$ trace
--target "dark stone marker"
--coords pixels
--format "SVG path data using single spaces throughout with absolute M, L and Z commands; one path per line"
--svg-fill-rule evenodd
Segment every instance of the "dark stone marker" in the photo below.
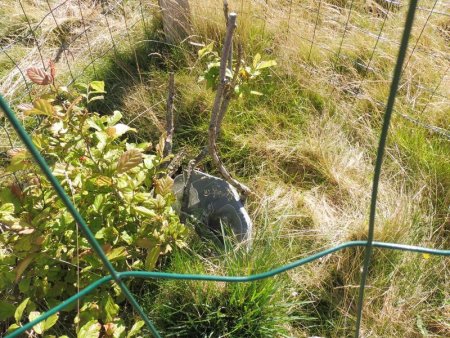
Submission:
M 191 184 L 188 208 L 185 212 L 198 218 L 211 229 L 220 232 L 221 227 L 220 223 L 227 225 L 232 229 L 238 240 L 243 241 L 250 241 L 252 233 L 252 223 L 245 209 L 235 188 L 222 179 L 209 175 L 199 171 L 193 171 L 191 175 Z M 175 177 L 173 189 L 178 201 L 181 205 L 185 181 L 184 175 L 182 174 Z

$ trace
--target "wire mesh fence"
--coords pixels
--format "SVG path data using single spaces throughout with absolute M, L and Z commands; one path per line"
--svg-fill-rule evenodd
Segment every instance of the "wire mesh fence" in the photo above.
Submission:
M 243 19 L 240 24 L 244 35 L 247 22 L 259 22 L 262 28 L 262 34 L 276 34 L 273 48 L 289 49 L 293 54 L 302 57 L 297 65 L 314 68 L 320 62 L 333 57 L 333 66 L 345 67 L 354 62 L 364 74 L 349 89 L 357 99 L 364 99 L 364 84 L 371 81 L 373 73 L 379 74 L 378 69 L 386 59 L 393 60 L 395 48 L 399 46 L 399 36 L 402 27 L 394 19 L 404 14 L 407 6 L 382 1 L 369 4 L 359 1 L 337 3 L 322 1 L 313 2 L 279 1 L 255 1 L 247 3 L 235 3 Z M 111 52 L 117 55 L 119 46 L 128 45 L 133 51 L 136 47 L 131 35 L 138 33 L 132 30 L 137 26 L 141 29 L 150 25 L 149 18 L 159 10 L 157 4 L 147 1 L 120 1 L 93 3 L 79 1 L 45 2 L 38 9 L 44 13 L 43 17 L 30 18 L 22 2 L 17 2 L 29 29 L 18 37 L 2 37 L 1 52 L 5 59 L 5 70 L 13 66 L 10 72 L 3 71 L 1 89 L 6 98 L 21 101 L 32 90 L 32 85 L 24 76 L 25 69 L 33 65 L 41 65 L 47 69 L 48 60 L 54 60 L 60 68 L 67 72 L 68 84 L 72 83 L 89 69 L 95 73 L 95 62 Z M 445 107 L 448 103 L 448 55 L 445 48 L 439 50 L 433 46 L 433 42 L 425 41 L 424 32 L 430 26 L 441 26 L 442 32 L 446 35 L 445 20 L 449 15 L 446 2 L 437 1 L 426 1 L 418 8 L 424 15 L 418 16 L 414 28 L 412 38 L 404 68 L 403 82 L 412 94 L 407 103 L 415 110 L 424 111 L 433 106 Z M 220 3 L 208 2 L 192 2 L 193 21 L 215 25 L 222 16 Z M 422 84 L 416 80 L 414 61 L 424 55 L 428 59 L 434 58 L 435 63 L 433 71 L 439 74 L 438 82 Z M 370 21 L 359 11 L 362 6 L 365 12 L 374 13 Z M 376 80 L 388 85 L 390 79 L 386 76 Z M 291 39 L 299 39 L 305 43 L 298 47 Z M 129 40 L 126 44 L 118 42 Z M 376 104 L 383 104 L 381 99 Z
M 199 280 L 222 282 L 249 282 L 274 276 L 348 247 L 365 247 L 365 253 L 357 311 L 356 336 L 359 337 L 367 275 L 373 247 L 417 252 L 450 257 L 450 251 L 374 241 L 377 190 L 391 117 L 395 110 L 395 100 L 409 107 L 409 114 L 399 113 L 402 118 L 443 138 L 450 139 L 450 132 L 447 125 L 428 119 L 427 110 L 447 110 L 449 105 L 449 46 L 436 46 L 436 41 L 427 40 L 426 32 L 431 27 L 441 31 L 448 44 L 448 20 L 450 16 L 448 3 L 439 0 L 421 1 L 412 0 L 408 3 L 383 0 L 375 1 L 324 1 L 277 1 L 273 0 L 235 1 L 231 5 L 239 15 L 238 34 L 258 40 L 258 34 L 269 38 L 272 46 L 264 48 L 268 54 L 280 49 L 285 50 L 283 64 L 294 69 L 301 69 L 312 76 L 320 76 L 335 86 L 337 92 L 348 94 L 357 102 L 370 101 L 385 112 L 375 167 L 367 241 L 348 242 L 267 272 L 243 277 L 233 276 L 183 275 L 172 273 L 135 271 L 121 272 L 115 270 L 86 224 L 41 156 L 10 107 L 22 103 L 32 101 L 37 89 L 25 76 L 27 68 L 37 65 L 47 70 L 50 60 L 56 63 L 68 86 L 85 77 L 98 77 L 98 61 L 109 56 L 119 63 L 124 49 L 132 52 L 138 75 L 129 74 L 136 81 L 145 81 L 145 74 L 141 69 L 137 49 L 139 45 L 147 43 L 145 32 L 160 9 L 157 2 L 140 0 L 90 1 L 75 0 L 57 1 L 44 0 L 37 5 L 20 0 L 11 5 L 20 7 L 21 16 L 28 28 L 17 34 L 4 33 L 0 38 L 1 51 L 0 90 L 4 98 L 0 102 L 8 120 L 17 133 L 13 135 L 6 121 L 2 124 L 0 151 L 16 147 L 23 142 L 40 166 L 110 273 L 8 336 L 16 337 L 107 282 L 115 280 L 155 337 L 161 336 L 123 281 L 128 278 L 153 278 Z M 221 1 L 192 1 L 191 6 L 194 30 L 213 40 L 220 39 L 224 20 Z M 380 97 L 369 97 L 366 91 L 374 86 L 382 88 Z M 191 36 L 190 42 L 204 42 L 197 36 Z M 184 41 L 181 48 L 188 48 L 189 41 Z M 428 67 L 428 75 L 418 69 Z M 424 59 L 433 61 L 422 65 Z M 405 26 L 400 19 L 406 16 Z M 391 70 L 395 64 L 394 76 Z

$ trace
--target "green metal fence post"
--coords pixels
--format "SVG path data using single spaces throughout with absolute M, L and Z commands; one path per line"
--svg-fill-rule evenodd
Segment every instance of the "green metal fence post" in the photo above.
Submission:
M 417 5 L 417 0 L 411 0 L 409 6 L 406 21 L 392 80 L 381 133 L 378 148 L 373 180 L 373 184 L 370 208 L 370 212 L 368 232 L 368 242 L 365 253 L 358 298 L 357 309 L 357 316 L 355 332 L 355 338 L 359 337 L 364 299 L 364 294 L 371 257 L 373 244 L 375 223 L 377 196 L 379 183 L 389 127 L 398 88 L 402 72 L 403 65 L 406 55 L 408 43 L 414 20 L 415 13 Z

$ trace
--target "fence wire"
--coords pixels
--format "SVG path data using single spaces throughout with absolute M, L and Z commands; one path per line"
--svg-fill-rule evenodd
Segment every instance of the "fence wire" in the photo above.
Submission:
M 400 115 L 408 121 L 450 139 L 450 131 L 421 121 L 427 109 L 435 103 L 434 99 L 439 98 L 443 104 L 448 104 L 449 100 L 447 81 L 449 57 L 421 45 L 420 40 L 434 17 L 450 18 L 447 3 L 437 0 L 418 6 L 418 0 L 410 0 L 409 4 L 396 4 L 386 0 L 387 8 L 380 5 L 372 9 L 379 12 L 372 21 L 379 23 L 373 31 L 358 23 L 360 19 L 354 10 L 362 3 L 352 0 L 347 1 L 341 9 L 333 1 L 317 0 L 306 3 L 302 1 L 254 0 L 236 7 L 239 15 L 261 23 L 263 35 L 267 34 L 275 18 L 283 17 L 285 26 L 284 36 L 278 36 L 278 47 L 297 53 L 301 46 L 293 46 L 286 42 L 293 36 L 306 43 L 305 59 L 312 74 L 319 67 L 312 62 L 314 52 L 334 57 L 334 68 L 345 62 L 349 57 L 342 52 L 348 48 L 352 51 L 352 34 L 358 33 L 372 41 L 368 60 L 359 60 L 359 65 L 365 70 L 355 90 L 355 101 L 374 70 L 377 57 L 386 53 L 383 44 L 398 51 L 392 79 L 381 79 L 386 85 L 390 82 L 390 89 L 387 103 L 377 102 L 385 111 L 374 172 L 367 241 L 354 241 L 344 243 L 263 273 L 247 276 L 219 276 L 136 271 L 120 272 L 115 270 L 87 225 L 38 151 L 8 103 L 32 101 L 33 84 L 26 79 L 24 72 L 29 66 L 39 64 L 46 70 L 49 59 L 57 62 L 59 68 L 66 68 L 68 74 L 67 85 L 71 85 L 81 78 L 92 68 L 93 74 L 97 76 L 96 62 L 107 56 L 119 57 L 121 42 L 126 39 L 134 56 L 140 81 L 142 77 L 132 36 L 137 26 L 147 28 L 151 17 L 158 8 L 156 1 L 133 0 L 100 1 L 102 12 L 94 18 L 103 22 L 101 35 L 93 30 L 88 5 L 80 0 L 66 0 L 53 4 L 48 0 L 44 0 L 48 10 L 39 21 L 32 22 L 22 1 L 17 0 L 29 30 L 18 38 L 0 39 L 0 54 L 4 54 L 11 64 L 11 71 L 0 78 L 0 106 L 19 137 L 15 140 L 3 124 L 2 129 L 7 139 L 7 144 L 0 147 L 15 147 L 19 141 L 23 142 L 41 168 L 110 274 L 99 279 L 76 294 L 10 334 L 6 337 L 17 337 L 37 324 L 88 294 L 100 286 L 111 281 L 117 283 L 130 303 L 139 314 L 155 337 L 160 337 L 160 334 L 123 281 L 130 278 L 154 279 L 199 280 L 217 282 L 250 282 L 274 276 L 347 248 L 364 247 L 365 253 L 359 293 L 355 337 L 359 336 L 362 317 L 367 276 L 373 247 L 445 256 L 450 256 L 450 251 L 399 244 L 374 241 L 374 235 L 377 194 L 387 137 L 396 97 L 402 84 L 402 75 L 411 70 L 411 63 L 415 55 L 422 54 L 430 58 L 437 58 L 443 65 L 439 80 L 434 86 L 428 87 L 417 83 L 413 84 L 417 90 L 428 94 L 417 116 Z M 58 47 L 48 45 L 47 41 L 54 32 L 64 32 L 62 16 L 69 5 L 80 15 L 81 27 L 75 35 L 61 40 Z M 217 17 L 223 17 L 220 5 L 215 7 L 196 1 L 192 7 L 193 18 L 213 25 L 217 24 Z M 407 15 L 405 24 L 398 40 L 386 35 L 387 21 L 394 11 L 401 13 L 407 10 Z M 427 13 L 425 20 L 416 28 L 413 24 L 416 11 Z M 31 52 L 24 58 L 14 57 L 14 49 L 25 47 Z M 328 37 L 330 27 L 340 33 L 337 39 Z M 72 48 L 76 49 L 77 55 L 88 55 L 82 61 L 73 57 Z M 107 42 L 107 46 L 97 47 L 99 39 Z M 202 14 L 207 11 L 218 13 L 216 17 Z M 299 27 L 310 35 L 298 34 Z M 125 25 L 115 24 L 118 20 Z M 409 39 L 412 45 L 408 48 Z

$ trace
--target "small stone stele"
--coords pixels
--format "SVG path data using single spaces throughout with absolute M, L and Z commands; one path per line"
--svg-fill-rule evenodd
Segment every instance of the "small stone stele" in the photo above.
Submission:
M 191 184 L 189 194 L 189 201 L 188 208 L 185 212 L 198 218 L 210 228 L 215 231 L 220 231 L 221 223 L 230 227 L 239 241 L 250 241 L 252 233 L 252 223 L 246 210 L 245 209 L 235 188 L 222 179 L 209 175 L 199 171 L 193 171 L 191 175 Z M 175 178 L 173 189 L 179 203 L 181 204 L 184 189 L 185 181 L 184 175 L 179 175 Z

